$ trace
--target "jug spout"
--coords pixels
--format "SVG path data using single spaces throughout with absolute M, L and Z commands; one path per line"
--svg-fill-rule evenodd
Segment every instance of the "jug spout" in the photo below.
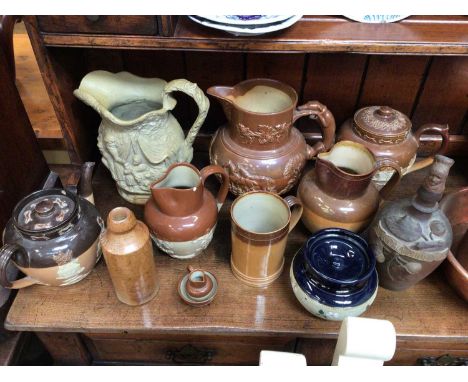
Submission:
M 233 96 L 234 88 L 225 86 L 213 86 L 207 89 L 207 94 L 217 98 L 220 102 L 222 106 L 228 121 L 231 121 L 231 114 L 233 106 Z

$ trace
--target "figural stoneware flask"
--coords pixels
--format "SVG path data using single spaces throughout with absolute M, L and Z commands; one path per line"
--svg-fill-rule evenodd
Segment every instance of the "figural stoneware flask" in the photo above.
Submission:
M 452 228 L 444 213 L 440 210 L 438 202 L 442 198 L 448 173 L 454 161 L 448 157 L 436 155 L 428 175 L 414 197 L 400 200 L 386 204 L 378 214 L 369 231 L 369 242 L 376 256 L 380 283 L 382 287 L 393 290 L 403 290 L 412 286 L 424 278 L 437 268 L 447 256 L 452 242 Z
M 17 289 L 36 284 L 55 286 L 64 286 L 73 284 L 81 280 L 89 274 L 100 257 L 99 236 L 104 225 L 102 220 L 95 206 L 85 198 L 92 199 L 91 182 L 91 174 L 94 163 L 88 163 L 83 164 L 81 177 L 78 189 L 83 195 L 78 195 L 70 189 L 52 188 L 33 192 L 18 202 L 13 211 L 12 218 L 8 221 L 3 234 L 3 241 L 4 245 L 0 250 L 0 285 L 7 288 Z M 26 277 L 13 281 L 7 279 L 7 267 L 11 261 Z
M 313 235 L 298 252 L 291 263 L 290 278 L 294 294 L 303 307 L 315 316 L 325 319 L 338 321 L 350 316 L 358 316 L 365 312 L 373 302 L 377 294 L 378 280 L 375 257 L 365 240 L 358 235 L 350 231 L 338 228 L 331 228 L 322 230 Z
M 152 181 L 161 177 L 172 163 L 191 162 L 193 155 L 193 141 L 205 119 L 209 108 L 209 101 L 200 88 L 195 84 L 183 79 L 177 79 L 169 82 L 156 78 L 142 78 L 127 72 L 114 73 L 98 70 L 87 74 L 82 80 L 78 89 L 73 92 L 75 96 L 98 112 L 102 119 L 99 129 L 98 146 L 102 154 L 102 161 L 110 171 L 116 183 L 119 194 L 130 203 L 143 204 L 147 201 L 150 194 L 149 187 Z M 199 109 L 199 114 L 186 136 L 179 124 L 170 111 L 176 106 L 176 101 L 170 94 L 175 91 L 182 91 L 194 99 Z
M 443 154 L 447 148 L 449 136 L 449 126 L 431 123 L 423 125 L 412 134 L 412 124 L 408 117 L 402 113 L 387 106 L 368 106 L 358 110 L 353 117 L 344 122 L 337 134 L 337 141 L 348 140 L 363 144 L 374 154 L 377 160 L 390 159 L 399 165 L 402 176 L 406 174 L 428 166 L 434 161 L 434 153 L 429 157 L 415 163 L 417 151 L 423 134 L 436 134 L 442 136 L 442 146 L 437 150 L 437 154 Z M 390 178 L 394 170 L 390 168 L 383 168 L 374 174 L 374 181 L 378 187 L 383 186 Z
M 148 228 L 145 224 L 137 219 L 132 211 L 124 207 L 117 207 L 110 211 L 107 220 L 107 228 L 101 236 L 100 241 L 105 261 L 118 299 L 122 302 L 129 305 L 142 305 L 155 297 L 159 288 L 153 254 L 153 248 Z
M 184 259 L 192 258 L 202 252 L 211 242 L 217 221 L 218 211 L 224 202 L 228 191 L 229 179 L 223 168 L 213 165 L 207 166 L 200 171 L 194 166 L 188 163 L 172 164 L 164 176 L 151 185 L 151 197 L 145 205 L 144 218 L 158 247 L 164 252 L 175 258 Z M 204 185 L 207 177 L 216 173 L 221 176 L 222 182 L 216 199 Z
M 224 167 L 230 176 L 230 191 L 236 195 L 255 190 L 267 191 L 283 194 L 290 190 L 296 183 L 307 160 L 313 158 L 317 153 L 329 149 L 334 142 L 335 124 L 333 116 L 325 106 L 315 100 L 296 108 L 298 97 L 296 91 L 291 87 L 278 81 L 267 79 L 252 79 L 240 83 L 233 87 L 215 86 L 208 89 L 207 93 L 220 100 L 229 123 L 219 128 L 212 140 L 210 147 L 210 163 Z M 306 144 L 304 137 L 293 125 L 295 121 L 304 115 L 317 120 L 322 129 L 324 139 L 312 147 Z
M 386 197 L 398 182 L 400 178 L 398 165 L 392 161 L 387 159 L 378 162 L 372 153 L 363 145 L 349 141 L 342 141 L 335 144 L 330 151 L 318 154 L 315 167 L 304 175 L 298 187 L 297 197 L 302 201 L 304 208 L 302 220 L 308 229 L 312 232 L 327 228 L 339 227 L 355 232 L 361 231 L 367 227 L 378 210 L 381 199 Z M 382 166 L 389 166 L 397 170 L 391 181 L 386 184 L 379 192 L 372 182 L 372 177 Z

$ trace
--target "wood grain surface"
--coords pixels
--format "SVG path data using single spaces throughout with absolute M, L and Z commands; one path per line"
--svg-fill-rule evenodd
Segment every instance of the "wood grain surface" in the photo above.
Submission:
M 256 289 L 240 283 L 233 275 L 229 267 L 230 251 L 230 225 L 228 211 L 232 197 L 222 208 L 213 241 L 206 251 L 191 261 L 176 260 L 156 250 L 155 256 L 160 284 L 160 291 L 154 300 L 140 307 L 126 306 L 117 300 L 105 265 L 102 260 L 88 277 L 76 285 L 61 288 L 34 286 L 20 290 L 6 319 L 6 327 L 13 330 L 52 331 L 95 333 L 224 334 L 235 335 L 291 335 L 316 338 L 336 338 L 340 323 L 315 318 L 302 308 L 294 296 L 289 281 L 289 267 L 292 257 L 309 235 L 301 222 L 291 233 L 286 251 L 286 265 L 281 277 L 266 289 Z M 364 316 L 389 320 L 395 325 L 399 340 L 419 340 L 468 342 L 468 329 L 466 322 L 468 307 L 449 286 L 440 269 L 408 291 L 394 292 L 380 288 L 376 300 Z M 219 292 L 212 304 L 203 308 L 193 308 L 184 304 L 177 295 L 177 281 L 184 275 L 189 264 L 206 269 L 215 274 L 219 281 Z M 105 218 L 112 207 L 120 205 L 132 208 L 138 218 L 142 219 L 142 208 L 130 205 L 118 196 L 114 183 L 106 169 L 100 165 L 95 176 L 94 189 L 96 204 Z M 423 170 L 406 177 L 392 195 L 393 199 L 411 195 L 416 189 L 427 172 Z M 462 162 L 454 167 L 448 180 L 448 191 L 468 184 L 468 176 Z M 206 154 L 195 157 L 195 164 L 201 168 L 207 161 Z

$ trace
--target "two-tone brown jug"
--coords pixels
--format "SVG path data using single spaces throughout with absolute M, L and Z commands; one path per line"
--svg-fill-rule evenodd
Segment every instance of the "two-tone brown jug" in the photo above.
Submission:
M 207 166 L 200 171 L 194 166 L 188 163 L 171 164 L 164 176 L 151 185 L 151 197 L 145 205 L 144 218 L 158 247 L 164 252 L 175 258 L 184 259 L 192 258 L 202 252 L 211 242 L 217 221 L 218 212 L 225 200 L 228 191 L 229 177 L 222 167 L 213 165 Z M 213 174 L 221 175 L 222 182 L 216 199 L 204 185 L 207 177 Z
M 288 85 L 271 79 L 252 79 L 240 83 L 233 87 L 215 86 L 208 89 L 207 93 L 220 100 L 229 123 L 217 130 L 210 146 L 210 163 L 221 166 L 227 170 L 230 178 L 230 191 L 236 195 L 255 190 L 267 191 L 283 194 L 290 190 L 298 181 L 306 161 L 313 158 L 318 153 L 329 149 L 334 142 L 335 126 L 334 118 L 327 107 L 316 101 L 312 101 L 296 108 L 298 97 L 296 91 Z M 324 139 L 312 147 L 306 144 L 304 137 L 293 125 L 303 115 L 317 120 L 322 129 Z
M 411 120 L 404 114 L 387 106 L 370 106 L 359 109 L 354 116 L 343 123 L 337 134 L 337 141 L 348 140 L 363 144 L 374 154 L 377 159 L 390 159 L 399 165 L 402 175 L 427 167 L 434 161 L 434 151 L 428 158 L 415 162 L 422 134 L 433 134 L 442 136 L 442 144 L 436 154 L 442 154 L 447 148 L 449 136 L 449 126 L 431 123 L 421 126 L 413 134 Z M 394 172 L 391 168 L 385 167 L 376 172 L 373 179 L 374 183 L 379 187 L 383 186 L 390 178 Z
M 377 161 L 371 151 L 361 144 L 349 141 L 342 141 L 335 144 L 331 150 L 324 153 L 320 153 L 317 157 L 315 168 L 306 173 L 299 184 L 297 196 L 302 202 L 304 208 L 302 219 L 307 228 L 312 232 L 327 228 L 339 227 L 355 232 L 361 231 L 367 227 L 378 210 L 381 199 L 387 196 L 400 179 L 399 165 L 388 159 Z M 379 192 L 372 182 L 373 174 L 384 166 L 394 168 L 396 172 L 388 183 Z

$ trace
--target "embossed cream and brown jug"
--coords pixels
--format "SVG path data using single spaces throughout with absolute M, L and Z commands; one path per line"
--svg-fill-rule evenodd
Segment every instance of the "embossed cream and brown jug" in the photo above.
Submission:
M 200 88 L 195 84 L 183 79 L 179 79 L 169 82 L 156 78 L 142 78 L 127 72 L 114 73 L 98 70 L 87 74 L 82 80 L 78 89 L 74 91 L 74 95 L 97 111 L 102 119 L 99 129 L 98 146 L 103 156 L 102 161 L 109 169 L 116 183 L 120 195 L 130 203 L 144 204 L 150 195 L 150 183 L 161 177 L 172 163 L 191 162 L 193 155 L 192 146 L 194 139 L 205 119 L 209 108 L 209 101 Z M 178 122 L 170 112 L 176 105 L 176 100 L 169 94 L 174 91 L 182 91 L 194 99 L 199 109 L 199 113 L 186 137 Z
M 230 175 L 230 191 L 237 195 L 250 191 L 261 190 L 283 194 L 290 190 L 296 183 L 307 160 L 312 158 L 318 153 L 329 149 L 334 142 L 335 124 L 333 116 L 325 106 L 315 100 L 296 108 L 298 97 L 293 88 L 278 81 L 267 79 L 252 79 L 240 83 L 233 87 L 216 86 L 208 89 L 207 93 L 220 99 L 229 124 L 220 128 L 213 138 L 210 148 L 210 157 L 211 163 L 224 167 Z M 317 143 L 312 147 L 306 144 L 304 137 L 292 124 L 302 116 L 308 116 L 318 120 L 323 132 L 323 141 Z

